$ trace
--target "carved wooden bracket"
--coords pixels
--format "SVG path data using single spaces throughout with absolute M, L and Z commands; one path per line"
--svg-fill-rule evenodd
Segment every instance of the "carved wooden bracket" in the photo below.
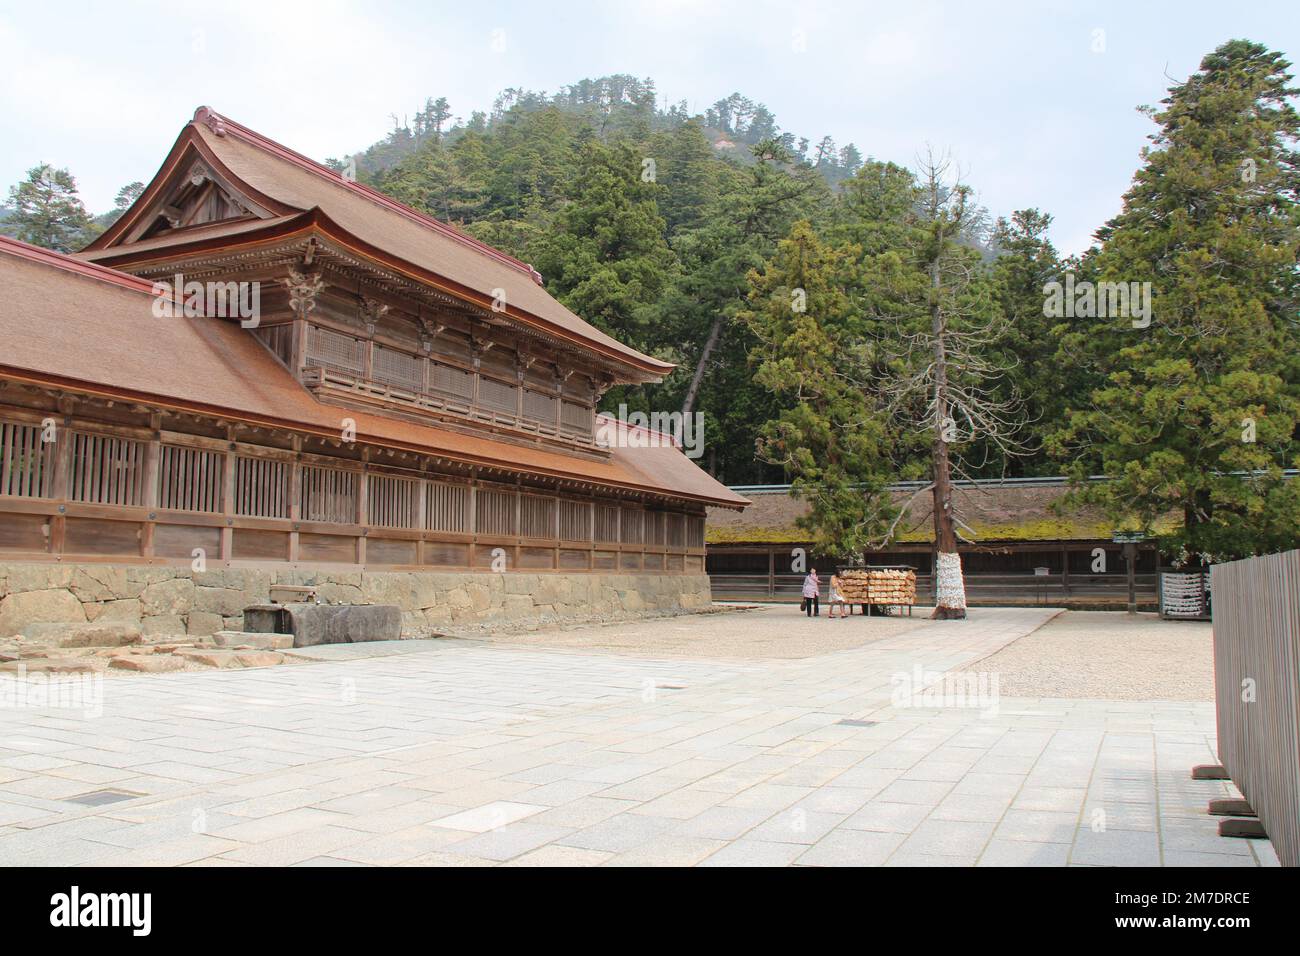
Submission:
M 390 306 L 368 297 L 362 297 L 361 303 L 362 317 L 368 336 L 374 336 L 379 321 L 390 311 Z
M 302 318 L 314 310 L 316 304 L 315 297 L 324 289 L 324 281 L 320 273 L 299 272 L 290 268 L 289 278 L 280 280 L 286 287 L 289 293 L 291 306 Z

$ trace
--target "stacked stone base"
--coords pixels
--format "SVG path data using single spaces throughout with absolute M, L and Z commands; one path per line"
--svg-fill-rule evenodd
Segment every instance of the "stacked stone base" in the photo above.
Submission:
M 402 636 L 410 638 L 480 626 L 522 628 L 559 624 L 623 620 L 698 610 L 711 604 L 709 580 L 706 575 L 412 572 L 227 569 L 192 572 L 189 568 L 94 564 L 0 564 L 0 638 L 27 632 L 34 625 L 46 623 L 127 622 L 139 625 L 143 636 L 190 635 L 206 636 L 225 629 L 241 630 L 244 607 L 268 602 L 271 585 L 314 586 L 321 602 L 398 605 L 403 615 Z

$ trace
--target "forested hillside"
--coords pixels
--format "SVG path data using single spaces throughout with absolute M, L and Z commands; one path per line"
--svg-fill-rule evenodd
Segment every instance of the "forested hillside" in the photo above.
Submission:
M 731 484 L 788 480 L 786 470 L 755 458 L 758 429 L 782 407 L 778 396 L 752 379 L 753 334 L 735 319 L 749 291 L 749 271 L 760 269 L 799 220 L 848 231 L 876 213 L 865 193 L 894 167 L 864 160 L 855 144 L 838 147 L 830 135 L 815 141 L 781 129 L 768 108 L 736 93 L 692 117 L 683 103 L 659 108 L 653 82 L 622 75 L 579 81 L 553 95 L 514 90 L 502 92 L 492 111 L 456 121 L 445 99 L 430 99 L 414 117 L 398 122 L 385 140 L 350 158 L 328 160 L 335 168 L 354 167 L 360 180 L 529 262 L 542 273 L 549 290 L 580 315 L 639 348 L 680 365 L 663 385 L 609 393 L 606 408 L 702 411 L 707 431 L 705 466 Z M 995 241 L 995 224 L 986 217 L 968 238 L 981 251 Z M 1016 472 L 1049 466 L 1028 462 L 1009 465 Z M 998 473 L 1000 462 L 989 462 L 981 473 Z

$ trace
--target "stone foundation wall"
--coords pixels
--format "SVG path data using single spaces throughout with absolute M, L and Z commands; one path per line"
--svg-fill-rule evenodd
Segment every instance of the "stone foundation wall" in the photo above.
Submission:
M 31 626 L 48 623 L 127 622 L 138 624 L 145 636 L 208 635 L 223 629 L 242 629 L 242 610 L 248 605 L 268 602 L 271 585 L 311 585 L 323 603 L 396 604 L 403 612 L 403 637 L 422 637 L 438 631 L 481 625 L 523 627 L 556 623 L 617 620 L 691 611 L 711 604 L 709 580 L 705 575 L 664 574 L 396 572 L 227 569 L 193 572 L 187 567 L 145 567 L 103 564 L 0 564 L 0 639 L 27 632 L 46 633 L 51 629 Z

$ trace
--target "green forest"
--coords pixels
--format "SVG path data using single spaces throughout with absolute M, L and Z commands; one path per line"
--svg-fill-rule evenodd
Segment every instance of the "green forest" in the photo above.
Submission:
M 1300 249 L 1300 134 L 1289 62 L 1262 44 L 1232 39 L 1204 57 L 1199 69 L 1146 111 L 1152 130 L 1118 215 L 1098 228 L 1095 245 L 1080 257 L 1062 257 L 1049 240 L 1049 209 L 988 210 L 977 204 L 978 184 L 959 181 L 960 156 L 926 153 L 905 165 L 784 131 L 763 105 L 736 93 L 693 116 L 683 104 L 661 108 L 653 81 L 620 75 L 584 80 L 552 94 L 507 89 L 489 112 L 458 119 L 445 99 L 435 97 L 364 152 L 327 161 L 380 190 L 534 265 L 551 293 L 584 319 L 679 368 L 661 384 L 612 389 L 604 407 L 702 413 L 705 432 L 703 467 L 728 484 L 790 483 L 813 503 L 809 527 L 822 547 L 845 554 L 886 539 L 896 513 L 884 489 L 893 480 L 932 478 L 940 451 L 957 477 L 1069 475 L 1079 480 L 1076 497 L 1094 502 L 1134 528 L 1163 528 L 1165 550 L 1206 560 L 1296 546 L 1300 499 L 1286 472 L 1297 467 L 1300 396 L 1297 260 Z M 115 212 L 92 219 L 80 205 L 71 174 L 41 166 L 10 190 L 0 229 L 51 248 L 76 249 L 133 201 L 141 185 L 124 186 Z

